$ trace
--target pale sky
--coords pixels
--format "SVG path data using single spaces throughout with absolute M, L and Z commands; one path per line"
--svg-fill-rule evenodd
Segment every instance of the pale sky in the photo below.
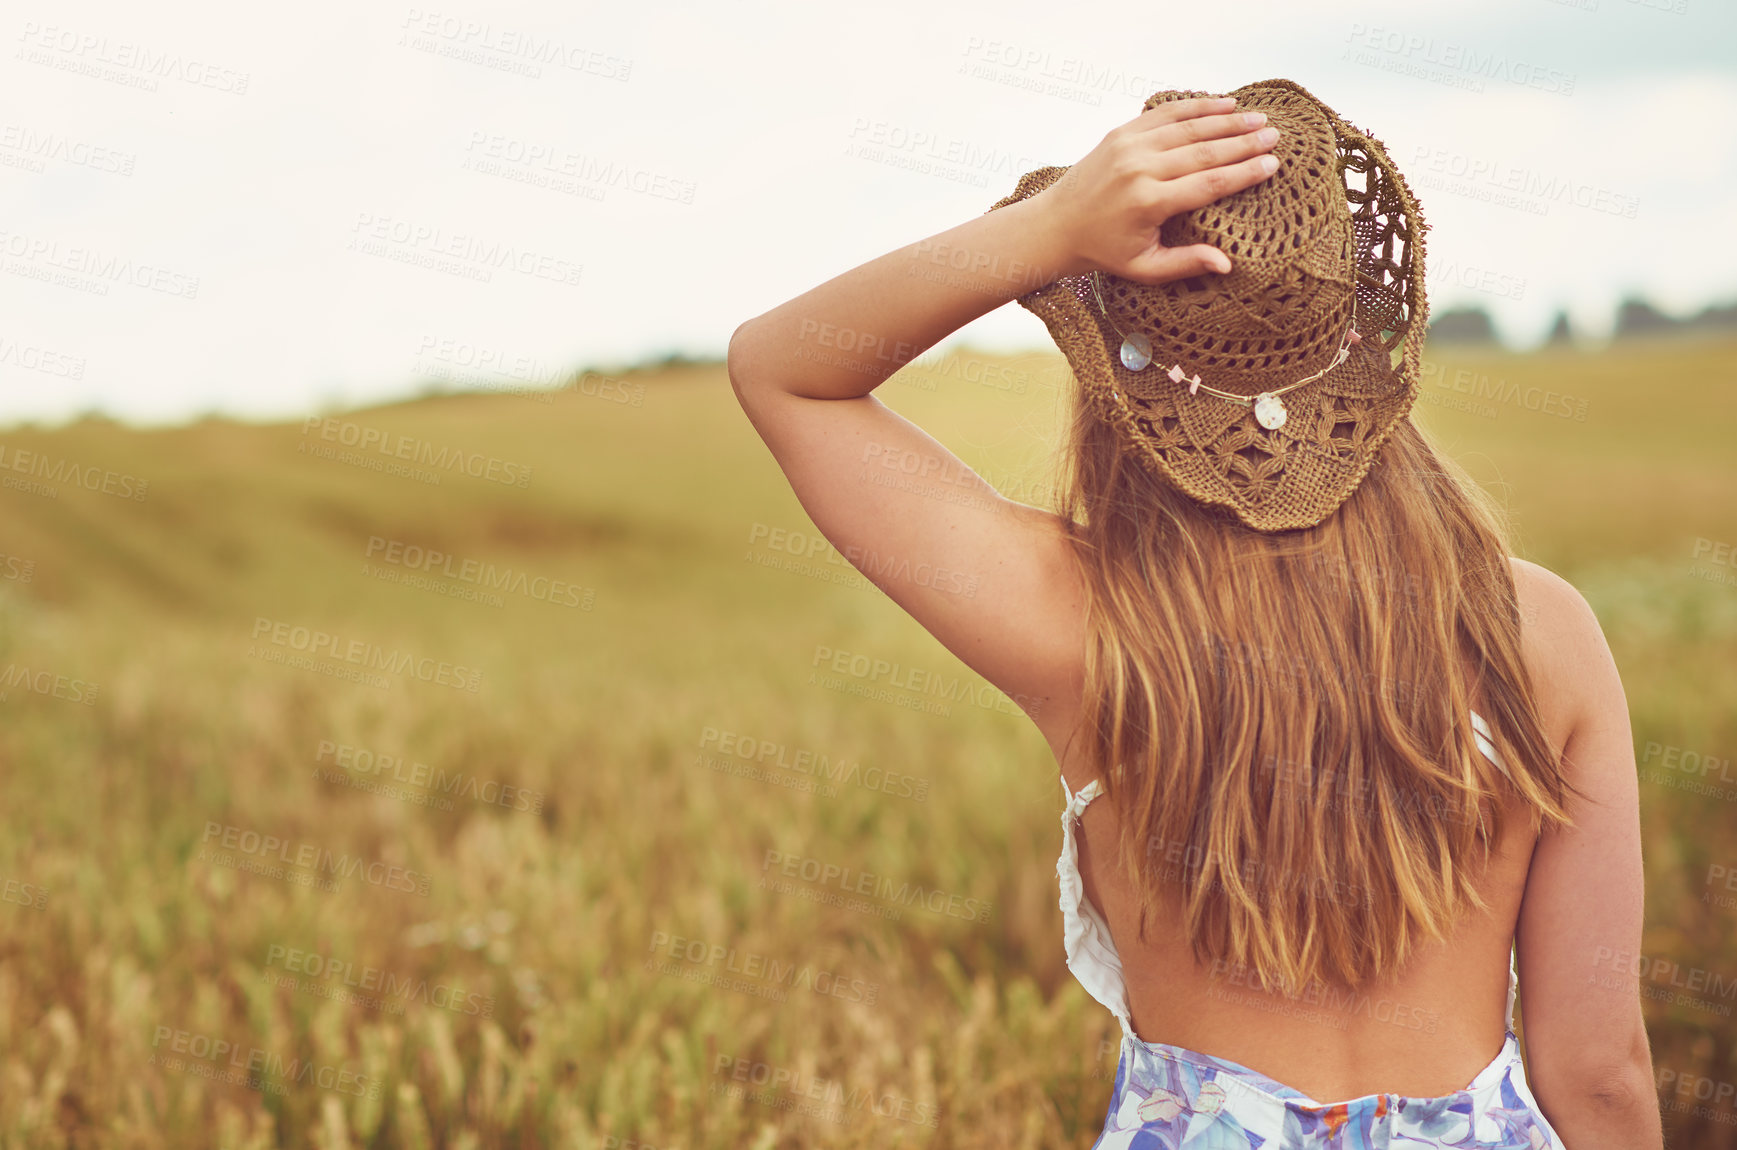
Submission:
M 278 10 L 172 0 L 151 5 L 66 0 L 8 5 L 0 104 L 0 424 L 60 421 L 90 407 L 141 424 L 177 423 L 211 411 L 260 420 L 411 395 L 440 373 L 537 383 L 672 352 L 720 357 L 736 324 L 861 262 L 982 213 L 1032 167 L 1075 162 L 1161 88 L 1229 89 L 1261 78 L 1292 78 L 1387 144 L 1429 219 L 1430 305 L 1484 304 L 1511 343 L 1537 341 L 1560 306 L 1585 333 L 1607 332 L 1618 299 L 1636 292 L 1679 314 L 1737 297 L 1737 5 L 1727 0 L 1456 0 L 1415 4 L 1246 0 L 1238 5 L 717 2 L 362 4 L 317 0 Z M 950 340 L 1007 351 L 1050 347 L 1040 321 L 1011 303 Z

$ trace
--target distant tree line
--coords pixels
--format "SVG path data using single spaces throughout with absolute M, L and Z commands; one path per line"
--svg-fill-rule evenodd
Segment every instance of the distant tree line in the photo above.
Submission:
M 1676 319 L 1658 310 L 1645 300 L 1632 297 L 1622 301 L 1617 312 L 1614 334 L 1616 339 L 1659 334 L 1709 332 L 1737 332 L 1737 303 L 1706 306 L 1699 312 L 1682 319 Z M 1461 342 L 1497 342 L 1498 338 L 1488 313 L 1481 307 L 1464 307 L 1446 310 L 1432 317 L 1429 326 L 1429 336 L 1432 341 Z M 1558 311 L 1546 342 L 1550 344 L 1569 343 L 1575 336 L 1566 312 Z
M 1697 313 L 1683 319 L 1676 319 L 1658 310 L 1645 300 L 1633 297 L 1623 300 L 1618 309 L 1614 333 L 1616 339 L 1669 333 L 1720 332 L 1737 333 L 1737 302 L 1707 306 Z M 1480 306 L 1447 309 L 1431 317 L 1428 336 L 1433 342 L 1495 343 L 1499 341 L 1489 314 Z M 646 357 L 628 366 L 615 366 L 615 372 L 655 371 L 674 368 L 722 365 L 722 358 L 677 351 Z M 1558 310 L 1547 341 L 1550 345 L 1571 343 L 1575 335 L 1566 312 Z

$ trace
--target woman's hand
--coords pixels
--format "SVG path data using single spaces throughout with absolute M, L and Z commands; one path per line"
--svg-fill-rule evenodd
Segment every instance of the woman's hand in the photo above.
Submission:
M 1161 104 L 1109 132 L 1098 146 L 1030 202 L 1047 210 L 1049 223 L 1072 258 L 1069 274 L 1098 270 L 1154 286 L 1206 272 L 1228 273 L 1231 261 L 1223 251 L 1206 243 L 1167 249 L 1159 240 L 1159 227 L 1170 217 L 1205 205 L 1268 178 L 1277 167 L 1277 158 L 1267 155 L 1279 136 L 1276 129 L 1264 127 L 1265 113 L 1235 113 L 1233 97 L 1184 99 Z

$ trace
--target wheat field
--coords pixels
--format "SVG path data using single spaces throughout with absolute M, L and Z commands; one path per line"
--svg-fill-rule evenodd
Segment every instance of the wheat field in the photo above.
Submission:
M 1101 1125 L 1115 1058 L 1116 1023 L 1066 973 L 1056 892 L 1060 799 L 1053 760 L 1036 728 L 823 545 L 736 404 L 721 365 L 679 363 L 615 376 L 583 373 L 552 394 L 473 391 L 265 426 L 216 419 L 149 432 L 101 420 L 0 431 L 0 1144 L 10 1147 L 580 1147 L 594 1150 L 1089 1147 Z M 1684 1150 L 1737 1146 L 1737 531 L 1737 342 L 1681 339 L 1514 355 L 1494 348 L 1432 347 L 1417 417 L 1513 511 L 1521 554 L 1563 573 L 1595 606 L 1625 677 L 1640 767 L 1649 901 L 1641 980 L 1670 1146 Z M 1057 357 L 957 354 L 909 366 L 879 391 L 1013 498 L 1045 503 L 1065 386 Z

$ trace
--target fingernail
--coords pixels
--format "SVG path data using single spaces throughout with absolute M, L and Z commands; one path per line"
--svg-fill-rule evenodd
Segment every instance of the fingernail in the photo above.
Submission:
M 1279 137 L 1279 133 L 1277 129 L 1272 127 L 1266 127 L 1256 134 L 1256 138 L 1259 143 L 1263 144 L 1271 144 L 1276 142 Z
M 1249 112 L 1243 114 L 1243 120 L 1245 124 L 1250 127 L 1258 127 L 1267 121 L 1267 114 L 1263 112 Z
M 1270 154 L 1261 156 L 1258 162 L 1259 169 L 1267 174 L 1273 173 L 1279 165 L 1279 160 Z

